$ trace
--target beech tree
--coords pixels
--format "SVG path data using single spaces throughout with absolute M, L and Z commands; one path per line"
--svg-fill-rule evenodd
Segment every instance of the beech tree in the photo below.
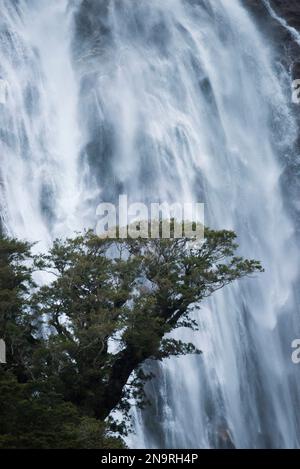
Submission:
M 121 434 L 126 432 L 128 413 L 132 397 L 138 406 L 144 406 L 147 400 L 142 385 L 153 376 L 144 372 L 143 365 L 146 360 L 162 360 L 169 357 L 201 352 L 192 345 L 173 338 L 171 332 L 180 327 L 198 329 L 193 313 L 203 299 L 236 280 L 262 271 L 261 263 L 236 256 L 236 235 L 230 231 L 215 231 L 205 228 L 205 240 L 201 243 L 193 242 L 189 239 L 115 239 L 99 238 L 91 231 L 68 240 L 56 240 L 48 253 L 38 256 L 31 256 L 28 245 L 15 245 L 16 241 L 2 240 L 16 250 L 23 246 L 20 260 L 4 258 L 5 268 L 23 264 L 25 254 L 31 262 L 31 267 L 25 267 L 24 277 L 19 286 L 18 307 L 14 307 L 12 317 L 7 312 L 7 305 L 1 306 L 2 290 L 0 294 L 1 325 L 10 344 L 17 330 L 7 331 L 7 324 L 11 322 L 26 330 L 26 353 L 12 355 L 3 369 L 12 374 L 17 383 L 22 383 L 31 389 L 35 384 L 40 391 L 34 396 L 54 397 L 66 414 L 65 404 L 69 405 L 73 413 L 73 426 L 85 418 L 89 419 L 89 427 L 99 432 L 97 425 L 101 425 L 101 438 L 94 446 L 119 445 L 119 440 L 108 439 L 107 430 L 116 430 Z M 39 270 L 49 273 L 51 280 L 39 288 L 32 283 L 32 270 Z M 68 433 L 65 437 L 66 445 L 83 446 L 88 439 L 80 440 L 76 431 L 73 440 Z M 125 417 L 120 425 L 109 419 L 112 410 L 120 409 Z M 14 297 L 15 293 L 7 293 L 7 297 Z M 3 274 L 1 267 L 0 271 L 1 283 Z M 56 418 L 60 413 L 56 406 Z M 15 370 L 15 360 L 19 364 Z

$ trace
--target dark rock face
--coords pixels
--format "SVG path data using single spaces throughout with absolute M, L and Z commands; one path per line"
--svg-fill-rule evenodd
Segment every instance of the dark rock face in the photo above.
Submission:
M 284 17 L 288 24 L 300 31 L 300 4 L 299 0 L 271 0 L 270 4 L 273 8 L 280 16 Z
M 300 33 L 300 2 L 297 0 L 271 0 L 270 3 L 276 13 L 284 19 L 290 27 L 294 28 Z M 288 54 L 292 62 L 292 71 L 294 78 L 300 78 L 300 46 L 295 40 L 291 33 L 286 42 Z
M 296 41 L 293 33 L 278 20 L 271 16 L 264 0 L 243 0 L 243 2 L 249 11 L 254 15 L 256 22 L 264 33 L 274 42 L 277 47 L 281 63 L 291 70 L 293 78 L 300 78 L 300 46 Z M 293 28 L 300 33 L 300 4 L 299 0 L 269 0 L 269 4 L 276 15 L 286 22 L 287 26 Z

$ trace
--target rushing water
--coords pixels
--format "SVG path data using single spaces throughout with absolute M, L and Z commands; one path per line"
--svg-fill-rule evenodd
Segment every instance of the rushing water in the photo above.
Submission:
M 48 243 L 55 236 L 95 224 L 95 207 L 100 200 L 113 200 L 124 192 L 134 201 L 203 201 L 206 205 L 206 223 L 215 228 L 229 228 L 238 231 L 242 254 L 261 260 L 267 272 L 252 280 L 245 280 L 216 294 L 197 314 L 200 332 L 177 331 L 180 336 L 193 341 L 203 352 L 202 356 L 171 359 L 156 368 L 157 378 L 148 389 L 153 401 L 152 407 L 142 414 L 135 411 L 135 430 L 128 443 L 133 446 L 144 447 L 299 447 L 299 414 L 300 378 L 298 369 L 291 361 L 291 341 L 300 334 L 295 289 L 299 261 L 293 223 L 288 214 L 280 178 L 287 162 L 292 158 L 297 129 L 290 107 L 290 78 L 275 60 L 272 45 L 262 36 L 240 0 L 26 0 L 0 0 L 0 78 L 8 83 L 7 100 L 0 105 L 0 199 L 3 224 L 10 233 Z

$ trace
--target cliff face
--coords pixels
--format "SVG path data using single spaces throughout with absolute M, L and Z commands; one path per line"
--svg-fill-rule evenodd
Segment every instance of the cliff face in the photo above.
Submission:
M 300 4 L 299 0 L 270 0 L 270 4 L 276 14 L 280 17 L 284 19 L 289 27 L 294 29 L 300 33 Z M 300 78 L 300 35 L 297 43 L 295 39 L 295 35 L 291 30 L 290 32 L 285 28 L 277 21 L 277 28 L 281 27 L 282 31 L 281 30 L 282 46 L 284 46 L 287 58 L 291 60 L 291 68 L 294 78 Z
M 300 78 L 300 36 L 298 44 L 295 37 L 298 31 L 300 35 L 300 1 L 298 0 L 270 0 L 266 2 L 263 0 L 243 0 L 249 11 L 253 13 L 257 23 L 263 32 L 276 44 L 279 54 L 279 60 L 291 71 L 294 78 Z M 269 3 L 274 15 L 273 16 L 265 3 Z
M 300 4 L 299 0 L 271 0 L 270 3 L 274 10 L 287 21 L 288 24 L 300 31 Z

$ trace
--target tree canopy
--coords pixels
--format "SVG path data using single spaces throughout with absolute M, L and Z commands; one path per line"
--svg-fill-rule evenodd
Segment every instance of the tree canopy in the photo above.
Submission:
M 110 239 L 98 237 L 91 231 L 66 240 L 56 240 L 47 254 L 33 255 L 30 244 L 5 237 L 0 238 L 0 337 L 6 341 L 7 364 L 0 364 L 0 421 L 0 447 L 36 448 L 87 448 L 122 447 L 122 440 L 109 435 L 111 430 L 126 434 L 131 398 L 141 407 L 146 403 L 142 384 L 153 376 L 144 372 L 143 365 L 146 360 L 162 360 L 168 357 L 200 352 L 192 344 L 173 339 L 171 332 L 180 326 L 196 330 L 197 324 L 191 313 L 203 299 L 236 280 L 263 270 L 259 262 L 236 256 L 236 235 L 230 231 L 216 231 L 206 228 L 204 242 L 196 243 L 186 238 L 176 239 Z M 48 273 L 50 279 L 42 286 L 36 284 L 33 279 L 36 271 Z M 114 409 L 120 409 L 124 417 L 120 425 L 109 418 Z

